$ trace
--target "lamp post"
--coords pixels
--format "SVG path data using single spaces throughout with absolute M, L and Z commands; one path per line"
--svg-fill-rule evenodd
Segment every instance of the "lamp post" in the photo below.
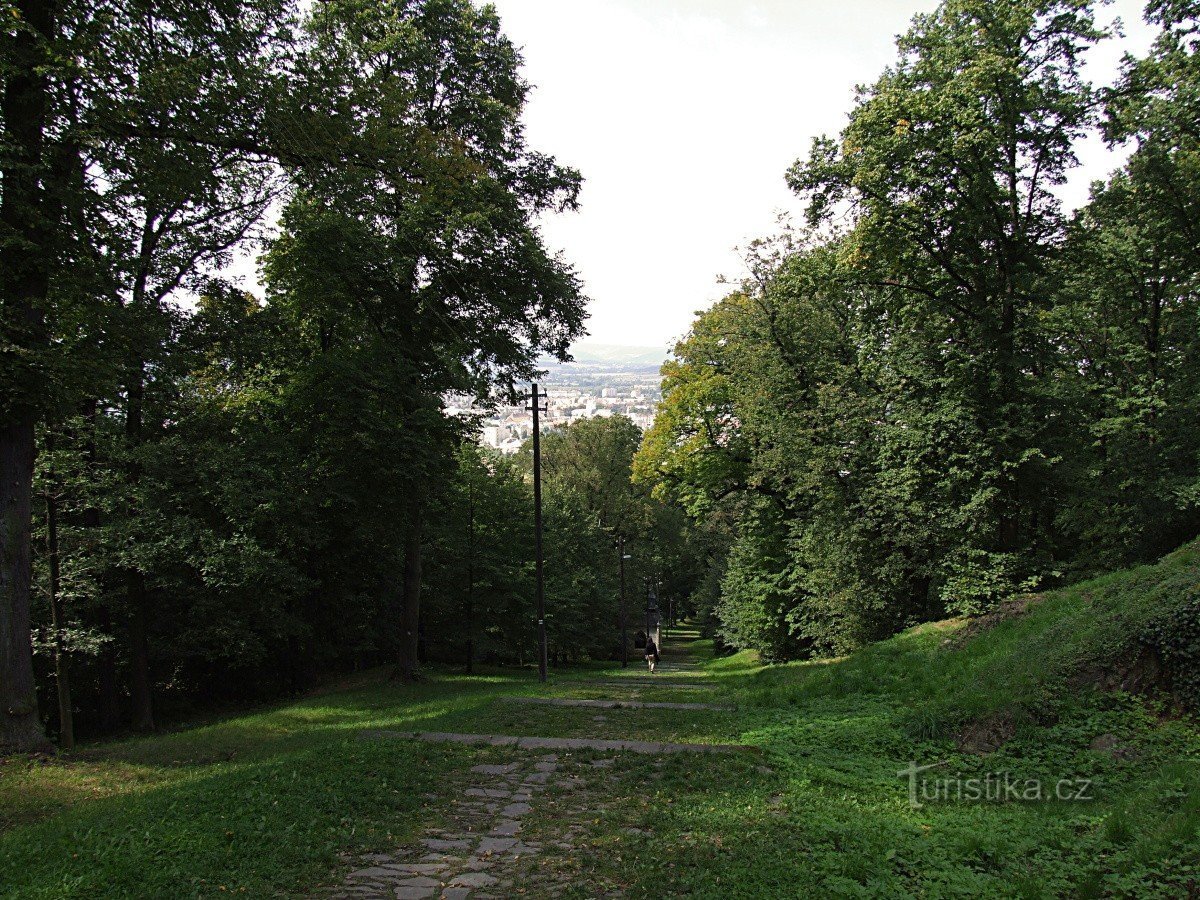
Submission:
M 627 616 L 625 586 L 625 560 L 632 558 L 624 552 L 624 535 L 619 533 L 617 541 L 619 560 L 620 590 L 620 623 L 622 646 L 622 667 L 628 667 Z
M 660 637 L 658 633 L 659 613 L 657 596 L 654 584 L 648 578 L 647 583 L 647 603 L 645 617 L 647 640 L 653 639 L 656 645 L 661 647 Z

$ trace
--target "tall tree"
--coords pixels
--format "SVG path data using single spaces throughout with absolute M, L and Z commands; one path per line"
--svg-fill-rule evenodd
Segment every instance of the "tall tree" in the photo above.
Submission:
M 22 0 L 6 9 L 11 15 L 0 38 L 0 64 L 3 82 L 0 110 L 3 128 L 0 151 L 0 325 L 3 329 L 0 356 L 0 520 L 0 748 L 29 749 L 45 745 L 35 692 L 30 635 L 31 500 L 35 452 L 34 433 L 48 390 L 46 360 L 50 345 L 45 323 L 52 268 L 58 202 L 49 177 L 53 156 L 47 146 L 46 131 L 51 124 L 50 77 L 58 37 L 58 3 L 39 0 Z
M 574 271 L 544 248 L 533 221 L 540 212 L 575 207 L 579 175 L 527 147 L 519 117 L 529 90 L 519 74 L 520 58 L 490 8 L 478 9 L 465 0 L 401 0 L 380 4 L 335 0 L 316 8 L 310 25 L 311 47 L 299 64 L 305 108 L 316 109 L 315 134 L 329 146 L 348 148 L 349 165 L 305 167 L 283 218 L 283 233 L 272 247 L 268 270 L 280 300 L 295 304 L 319 342 L 321 353 L 359 369 L 363 386 L 391 404 L 393 423 L 407 430 L 408 471 L 404 489 L 405 512 L 393 518 L 407 528 L 398 614 L 403 623 L 397 653 L 397 673 L 407 679 L 417 675 L 421 532 L 432 458 L 422 451 L 422 437 L 437 428 L 441 395 L 451 388 L 485 394 L 531 376 L 539 352 L 562 354 L 582 329 L 583 301 Z
M 155 391 L 171 393 L 171 385 L 154 385 L 155 374 L 172 371 L 165 359 L 174 349 L 172 300 L 180 289 L 195 289 L 206 267 L 221 266 L 259 223 L 276 194 L 276 170 L 267 158 L 237 148 L 233 127 L 255 117 L 245 107 L 266 67 L 257 66 L 270 20 L 262 18 L 267 5 L 235 4 L 213 7 L 186 5 L 174 9 L 131 1 L 99 44 L 89 75 L 98 85 L 121 85 L 119 109 L 105 102 L 115 94 L 98 92 L 92 116 L 112 136 L 92 151 L 88 166 L 106 174 L 106 204 L 93 213 L 103 224 L 94 230 L 106 239 L 96 251 L 111 258 L 111 300 L 122 312 L 126 356 L 122 368 L 123 459 L 127 478 L 127 494 L 124 614 L 130 623 L 132 724 L 141 731 L 154 728 L 150 636 L 154 597 L 147 571 L 154 556 L 144 551 L 148 536 L 138 486 L 143 466 L 166 417 Z M 137 133 L 123 135 L 122 120 L 130 118 L 139 123 Z M 186 131 L 171 135 L 177 120 L 186 120 Z
M 22 3 L 7 9 L 4 60 L 4 142 L 11 169 L 3 179 L 3 205 L 7 208 L 4 269 L 6 370 L 5 423 L 6 491 L 23 521 L 25 486 L 32 478 L 29 430 L 50 410 L 59 415 L 101 387 L 71 373 L 73 349 L 101 340 L 104 352 L 123 359 L 126 428 L 133 446 L 141 441 L 152 312 L 177 288 L 189 287 L 200 266 L 217 263 L 265 209 L 262 170 L 254 168 L 240 135 L 255 80 L 244 76 L 270 44 L 268 35 L 287 8 L 275 2 L 166 5 L 129 0 L 108 6 L 100 16 L 90 3 Z M 28 579 L 19 574 L 28 555 L 28 525 L 6 529 L 7 610 L 27 608 Z M 127 583 L 134 646 L 144 647 L 145 605 L 138 568 L 132 567 Z M 144 652 L 138 652 L 133 688 L 140 725 L 152 725 Z M 130 481 L 136 481 L 137 461 L 129 460 Z M 14 673 L 4 681 L 19 686 L 24 677 Z M 129 314 L 119 321 L 112 314 L 123 305 Z M 87 323 L 90 340 L 74 332 Z
M 902 376 L 928 385 L 925 402 L 914 410 L 931 426 L 951 430 L 966 468 L 953 506 L 974 511 L 963 525 L 974 535 L 949 550 L 957 560 L 942 593 L 953 602 L 989 596 L 1031 573 L 1048 552 L 1043 502 L 1048 475 L 1046 430 L 1053 417 L 1041 401 L 1039 383 L 1047 367 L 1047 347 L 1039 332 L 1038 317 L 1050 297 L 1047 268 L 1066 225 L 1053 189 L 1075 162 L 1073 146 L 1095 119 L 1095 95 L 1080 73 L 1085 50 L 1100 38 L 1087 0 L 947 0 L 932 14 L 917 17 L 911 30 L 899 40 L 900 60 L 859 97 L 839 141 L 819 139 L 808 158 L 789 172 L 790 185 L 810 201 L 809 216 L 821 222 L 848 204 L 854 215 L 857 278 L 881 291 L 879 328 L 911 346 L 913 366 Z

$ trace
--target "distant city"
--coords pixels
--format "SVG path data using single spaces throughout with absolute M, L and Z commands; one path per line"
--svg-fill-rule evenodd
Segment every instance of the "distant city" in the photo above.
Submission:
M 547 373 L 538 384 L 546 393 L 547 411 L 540 414 L 542 430 L 565 426 L 584 419 L 625 415 L 644 430 L 652 425 L 661 396 L 660 367 L 669 354 L 665 349 L 596 344 L 582 344 L 573 349 L 574 361 L 564 364 L 547 358 L 540 363 Z M 475 412 L 483 416 L 478 438 L 481 444 L 505 454 L 515 453 L 532 434 L 532 414 L 527 408 L 527 400 L 515 406 L 502 405 L 493 410 L 478 410 L 469 397 L 448 397 L 448 411 L 452 414 Z

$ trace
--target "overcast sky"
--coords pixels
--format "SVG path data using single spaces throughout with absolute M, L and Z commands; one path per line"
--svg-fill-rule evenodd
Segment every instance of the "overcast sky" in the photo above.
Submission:
M 771 231 L 777 210 L 798 213 L 800 207 L 783 182 L 784 172 L 821 133 L 837 133 L 851 107 L 854 85 L 872 82 L 895 57 L 894 40 L 915 13 L 935 8 L 928 0 L 494 0 L 507 34 L 524 51 L 526 77 L 536 87 L 526 113 L 530 144 L 581 170 L 585 178 L 581 212 L 546 219 L 543 228 L 548 242 L 578 267 L 592 301 L 589 342 L 665 347 L 685 333 L 694 314 L 725 293 L 716 276 L 740 277 L 741 267 L 734 247 Z M 1142 21 L 1140 0 L 1116 0 L 1101 16 L 1122 18 L 1127 37 L 1096 49 L 1089 73 L 1094 80 L 1110 81 L 1123 50 L 1143 53 L 1153 35 Z M 1108 172 L 1115 160 L 1098 141 L 1080 149 L 1085 168 L 1066 191 L 1071 203 L 1086 198 L 1087 182 Z

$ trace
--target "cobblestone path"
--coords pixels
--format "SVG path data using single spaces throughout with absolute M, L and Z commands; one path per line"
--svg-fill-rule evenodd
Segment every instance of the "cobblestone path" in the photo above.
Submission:
M 321 898 L 377 898 L 391 900 L 485 900 L 517 896 L 554 898 L 569 891 L 577 896 L 622 897 L 619 883 L 589 883 L 581 890 L 579 861 L 586 832 L 612 802 L 611 790 L 622 777 L 650 781 L 661 777 L 654 768 L 682 751 L 739 752 L 736 746 L 667 744 L 634 739 L 615 741 L 529 736 L 376 731 L 362 734 L 364 739 L 441 741 L 481 746 L 481 752 L 501 761 L 475 765 L 425 797 L 428 823 L 421 838 L 392 852 L 370 854 L 352 861 L 354 868 L 339 885 L 319 893 Z M 700 714 L 729 708 L 711 704 L 674 702 L 640 703 L 622 695 L 622 689 L 640 691 L 643 685 L 686 687 L 670 681 L 675 676 L 704 676 L 682 647 L 666 645 L 658 675 L 632 668 L 607 680 L 577 683 L 611 686 L 612 699 L 584 700 L 569 698 L 508 698 L 536 710 L 561 708 L 602 709 L 612 718 L 626 710 L 663 710 Z

